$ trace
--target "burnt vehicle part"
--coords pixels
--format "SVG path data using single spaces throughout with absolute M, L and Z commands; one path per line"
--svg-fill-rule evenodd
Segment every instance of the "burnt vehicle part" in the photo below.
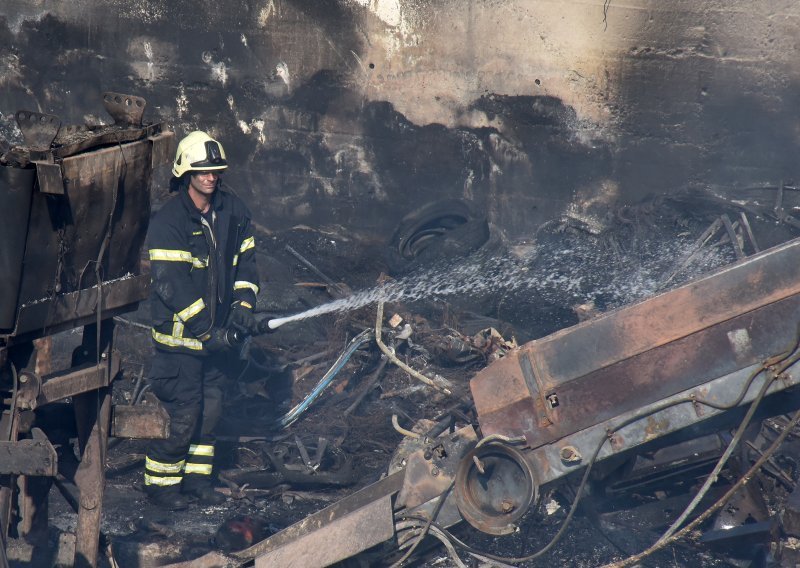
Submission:
M 113 347 L 115 315 L 134 310 L 149 292 L 149 276 L 143 272 L 140 257 L 150 215 L 150 181 L 154 167 L 169 162 L 175 137 L 158 123 L 142 124 L 145 100 L 127 94 L 105 93 L 102 99 L 115 124 L 102 126 L 64 126 L 56 116 L 22 110 L 15 114 L 25 145 L 11 147 L 0 156 L 0 196 L 13 213 L 0 228 L 0 387 L 0 536 L 28 537 L 47 526 L 47 493 L 59 467 L 56 451 L 48 436 L 45 407 L 70 406 L 75 418 L 80 457 L 73 479 L 79 490 L 75 566 L 97 566 L 100 516 L 102 511 L 105 454 L 109 435 L 147 437 L 164 437 L 165 415 L 147 407 L 144 413 L 129 407 L 113 411 L 110 386 L 120 367 L 120 359 Z M 82 339 L 66 369 L 53 369 L 47 346 L 57 332 L 82 328 Z
M 435 436 L 422 436 L 421 447 L 402 462 L 403 468 L 381 481 L 238 554 L 240 558 L 255 558 L 255 566 L 270 566 L 304 550 L 329 549 L 330 555 L 304 559 L 304 566 L 324 566 L 393 538 L 410 555 L 422 535 L 465 520 L 483 532 L 495 535 L 509 534 L 545 491 L 583 473 L 582 487 L 594 465 L 612 465 L 676 441 L 674 437 L 698 438 L 738 424 L 749 404 L 747 419 L 758 409 L 776 414 L 798 408 L 796 387 L 800 381 L 797 326 L 800 319 L 800 238 L 745 259 L 671 291 L 610 312 L 515 349 L 476 374 L 470 384 L 480 429 L 480 439 L 470 427 Z M 340 539 L 342 523 L 354 532 L 348 540 Z M 366 527 L 386 526 L 386 531 L 368 532 Z

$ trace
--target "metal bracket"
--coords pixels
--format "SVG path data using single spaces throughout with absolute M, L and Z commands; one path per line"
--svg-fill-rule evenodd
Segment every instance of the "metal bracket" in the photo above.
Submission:
M 34 111 L 20 110 L 15 115 L 17 124 L 22 133 L 25 143 L 29 148 L 42 151 L 48 150 L 56 137 L 61 125 L 61 121 L 57 116 L 39 113 Z
M 140 97 L 118 93 L 107 92 L 103 94 L 103 102 L 106 110 L 113 119 L 117 125 L 128 125 L 138 127 L 142 127 L 142 119 L 146 105 L 145 99 Z
M 36 166 L 37 174 L 37 179 L 40 192 L 48 194 L 61 195 L 65 195 L 64 182 L 60 163 L 55 163 L 51 154 L 48 160 L 32 160 Z
M 18 379 L 19 385 L 16 407 L 22 410 L 35 410 L 37 406 L 37 400 L 41 391 L 42 381 L 41 377 L 32 371 L 21 371 Z

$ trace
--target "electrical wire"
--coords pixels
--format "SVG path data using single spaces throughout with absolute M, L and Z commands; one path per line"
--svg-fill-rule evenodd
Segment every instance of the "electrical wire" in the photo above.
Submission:
M 390 568 L 399 568 L 413 553 L 425 537 L 438 516 L 445 502 L 453 488 L 455 483 L 454 479 L 443 492 L 439 496 L 439 500 L 434 509 L 429 519 L 425 520 L 426 523 L 421 532 L 413 544 L 400 559 L 391 565 Z M 417 517 L 407 517 L 413 519 Z M 402 516 L 399 518 L 406 518 Z
M 672 536 L 694 510 L 707 493 L 711 487 L 717 480 L 718 476 L 742 438 L 755 412 L 769 388 L 774 380 L 774 378 L 770 380 L 765 380 L 758 394 L 751 404 L 747 413 L 738 427 L 736 432 L 712 471 L 706 478 L 704 483 L 682 513 L 671 525 L 659 539 L 657 542 L 662 542 Z
M 605 565 L 600 568 L 625 568 L 633 565 L 669 544 L 688 534 L 726 504 L 734 494 L 747 484 L 757 472 L 777 450 L 791 431 L 800 421 L 800 410 L 798 410 L 784 430 L 764 453 L 742 477 L 714 504 L 694 520 L 662 542 L 657 542 L 645 551 L 618 562 Z
M 15 365 L 9 361 L 9 366 L 11 370 L 12 378 L 12 392 L 9 409 L 9 418 L 7 426 L 7 431 L 3 439 L 5 441 L 14 441 L 12 439 L 15 411 L 18 393 L 18 374 Z
M 437 539 L 443 544 L 451 559 L 458 568 L 468 568 L 460 558 L 453 544 L 441 530 L 432 525 L 427 528 L 427 533 Z M 395 527 L 397 531 L 412 529 L 416 529 L 422 532 L 426 524 L 426 521 L 413 519 L 397 523 Z

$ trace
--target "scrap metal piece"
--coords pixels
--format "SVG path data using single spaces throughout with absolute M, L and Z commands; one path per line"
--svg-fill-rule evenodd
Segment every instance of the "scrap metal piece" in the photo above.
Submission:
M 241 560 L 255 559 L 257 568 L 272 566 L 297 566 L 308 568 L 323 566 L 350 557 L 394 536 L 394 522 L 390 500 L 402 487 L 405 471 L 399 471 L 337 502 L 245 550 L 234 555 Z M 301 556 L 290 556 L 286 552 L 292 552 Z M 279 557 L 286 562 L 275 562 Z
M 34 160 L 33 162 L 36 166 L 38 187 L 40 192 L 55 195 L 65 195 L 64 181 L 62 173 L 61 164 L 43 160 Z
M 728 556 L 741 557 L 752 557 L 756 546 L 765 545 L 769 542 L 779 540 L 779 522 L 773 517 L 765 521 L 751 522 L 728 528 L 709 530 L 701 536 L 698 542 Z
M 403 486 L 397 498 L 396 507 L 410 510 L 422 506 L 443 493 L 457 477 L 460 465 L 478 441 L 476 432 L 472 426 L 466 426 L 452 433 L 437 437 L 422 436 L 408 443 L 407 448 L 411 449 L 405 459 L 405 478 Z
M 42 151 L 48 150 L 58 134 L 61 124 L 59 117 L 32 111 L 23 110 L 19 110 L 15 115 L 16 122 L 22 134 L 26 145 L 32 149 Z
M 347 291 L 339 284 L 335 282 L 297 251 L 287 244 L 284 248 L 302 264 L 322 279 L 329 288 L 335 291 L 335 296 L 339 297 L 343 297 L 347 295 Z
M 392 513 L 392 498 L 387 495 L 371 502 L 357 510 L 331 521 L 324 531 L 307 534 L 256 558 L 255 568 L 267 568 L 276 566 L 306 568 L 327 566 L 346 559 L 375 545 L 394 537 L 394 521 Z
M 139 405 L 112 405 L 112 411 L 111 428 L 110 435 L 117 438 L 154 439 L 167 439 L 169 432 L 169 416 L 164 408 L 160 405 Z
M 742 259 L 745 255 L 740 244 L 739 237 L 735 232 L 735 228 L 727 214 L 723 214 L 721 217 L 727 233 L 730 240 L 736 256 L 738 260 Z
M 8 475 L 54 476 L 57 472 L 58 464 L 57 453 L 48 440 L 37 440 L 26 439 L 17 441 L 0 441 L 0 475 Z
M 115 124 L 138 127 L 142 127 L 142 119 L 146 105 L 145 99 L 141 97 L 111 92 L 107 92 L 103 94 L 103 102 L 106 110 L 109 114 L 115 120 Z
M 484 434 L 525 435 L 531 448 L 554 442 L 570 434 L 683 391 L 760 362 L 765 357 L 784 351 L 796 336 L 796 319 L 790 315 L 800 311 L 800 240 L 794 240 L 744 260 L 674 290 L 603 315 L 524 345 L 477 374 L 470 384 Z M 557 390 L 559 406 L 551 409 L 545 398 Z
M 747 215 L 742 211 L 740 215 L 741 224 L 745 231 L 747 235 L 753 249 L 755 253 L 759 253 L 761 250 L 757 242 L 754 234 L 748 219 Z

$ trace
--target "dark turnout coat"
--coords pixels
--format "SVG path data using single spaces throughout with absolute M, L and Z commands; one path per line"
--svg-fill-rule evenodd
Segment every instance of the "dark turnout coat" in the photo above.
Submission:
M 202 342 L 213 327 L 223 327 L 233 301 L 241 301 L 254 308 L 258 291 L 258 277 L 255 260 L 255 245 L 248 208 L 236 195 L 218 188 L 212 198 L 211 214 L 203 217 L 194 205 L 186 189 L 182 189 L 160 209 L 151 222 L 147 241 L 151 266 L 152 336 L 157 348 L 168 351 L 199 354 L 205 351 Z

